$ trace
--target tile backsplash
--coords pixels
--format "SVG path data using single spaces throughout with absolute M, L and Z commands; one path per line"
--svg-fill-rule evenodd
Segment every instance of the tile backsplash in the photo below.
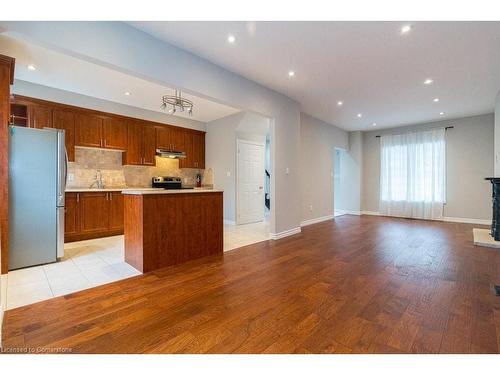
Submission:
M 156 166 L 130 166 L 122 165 L 122 152 L 107 150 L 75 147 L 75 161 L 68 164 L 68 173 L 73 175 L 73 181 L 68 181 L 67 188 L 87 188 L 94 182 L 97 170 L 101 170 L 105 187 L 151 187 L 151 180 L 153 176 L 172 176 L 181 177 L 184 186 L 194 186 L 196 183 L 196 174 L 201 172 L 203 184 L 212 184 L 212 174 L 210 169 L 204 170 L 183 168 L 179 168 L 179 160 L 156 157 Z

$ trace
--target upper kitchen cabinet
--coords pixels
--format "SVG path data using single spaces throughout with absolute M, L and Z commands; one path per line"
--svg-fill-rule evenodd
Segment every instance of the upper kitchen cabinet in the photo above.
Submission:
M 127 146 L 127 127 L 125 121 L 112 117 L 104 117 L 96 115 L 84 113 L 80 113 L 76 115 L 75 120 L 76 146 L 90 147 L 105 148 L 110 149 L 125 150 Z
M 127 146 L 127 150 L 124 156 L 124 164 L 133 165 L 155 165 L 156 130 L 155 126 L 139 121 L 129 121 L 128 125 Z
M 165 126 L 157 126 L 156 129 L 156 147 L 159 148 L 171 151 L 185 151 L 184 130 L 175 127 Z
M 75 116 L 75 146 L 94 147 L 103 147 L 102 134 L 102 118 L 91 114 L 81 113 L 77 113 Z
M 54 109 L 52 119 L 52 127 L 66 131 L 65 132 L 65 144 L 69 162 L 70 161 L 75 161 L 75 153 L 74 149 L 75 143 L 75 117 L 73 112 L 66 111 L 64 110 Z
M 127 146 L 127 125 L 126 121 L 122 119 L 115 118 L 110 117 L 110 118 L 103 118 L 102 128 L 103 142 L 104 148 L 122 150 L 126 150 Z
M 205 132 L 193 131 L 188 130 L 184 132 L 184 150 L 186 154 L 186 159 L 180 159 L 179 164 L 179 168 L 190 168 L 205 169 Z
M 52 127 L 52 112 L 53 112 L 52 108 L 48 106 L 38 105 L 33 105 L 30 109 L 30 127 L 41 129 L 45 127 Z
M 193 138 L 193 144 L 194 152 L 193 150 L 194 158 L 194 167 L 200 169 L 204 169 L 205 167 L 205 133 L 201 132 L 195 132 Z

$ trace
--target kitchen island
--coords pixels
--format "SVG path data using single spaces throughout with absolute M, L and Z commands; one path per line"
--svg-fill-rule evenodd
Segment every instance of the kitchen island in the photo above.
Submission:
M 203 190 L 193 189 L 171 190 L 139 190 L 123 190 L 124 200 L 124 229 L 125 261 L 141 272 L 148 272 L 164 267 L 211 255 L 223 253 L 223 192 L 219 190 Z

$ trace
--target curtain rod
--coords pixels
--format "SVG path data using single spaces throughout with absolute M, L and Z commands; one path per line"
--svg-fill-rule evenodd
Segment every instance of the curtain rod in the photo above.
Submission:
M 444 130 L 452 129 L 455 127 L 453 126 L 446 126 L 448 127 L 444 127 Z M 393 135 L 399 135 L 404 134 L 406 133 L 402 133 L 398 134 L 390 134 Z M 381 137 L 381 135 L 377 135 L 374 137 L 379 138 Z M 436 129 L 440 129 L 438 128 L 433 128 Z M 428 129 L 431 130 L 433 129 Z M 408 133 L 410 133 L 409 131 Z

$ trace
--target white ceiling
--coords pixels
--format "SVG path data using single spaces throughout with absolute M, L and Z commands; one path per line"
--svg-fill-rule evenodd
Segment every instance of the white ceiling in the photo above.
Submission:
M 400 35 L 400 28 L 407 23 L 401 22 L 130 22 L 131 25 L 160 39 L 196 54 L 230 70 L 282 93 L 300 102 L 304 112 L 348 130 L 373 130 L 372 123 L 377 123 L 377 128 L 395 126 L 492 112 L 496 95 L 500 87 L 500 22 L 411 22 L 412 30 L 406 35 Z M 426 86 L 422 83 L 427 77 L 434 78 L 434 84 Z M 230 33 L 236 37 L 235 44 L 229 44 L 226 39 Z M 295 78 L 288 78 L 290 68 L 296 72 Z M 341 108 L 335 105 L 340 99 L 345 103 Z M 432 101 L 436 96 L 440 99 L 439 104 Z M 356 113 L 363 113 L 359 119 Z
M 84 61 L 74 57 L 6 36 L 0 36 L 0 54 L 16 57 L 15 78 L 22 80 L 123 104 L 159 112 L 165 112 L 160 108 L 162 95 L 173 94 L 173 89 L 128 75 L 102 66 Z M 194 104 L 193 116 L 178 111 L 175 115 L 203 122 L 208 122 L 240 111 L 239 110 L 198 97 L 183 93 L 183 97 L 192 100 Z M 36 65 L 36 71 L 31 71 L 26 67 L 31 64 Z M 131 93 L 130 97 L 125 95 L 126 91 Z

